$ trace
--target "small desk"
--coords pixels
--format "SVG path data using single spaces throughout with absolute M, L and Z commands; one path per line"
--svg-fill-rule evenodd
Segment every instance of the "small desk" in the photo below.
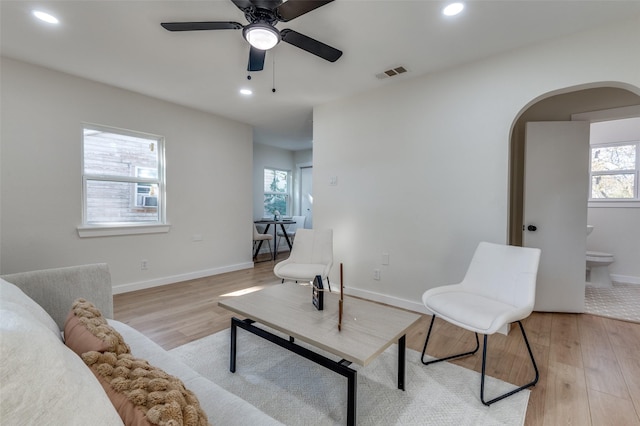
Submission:
M 274 239 L 274 248 L 273 253 L 272 260 L 275 261 L 277 256 L 277 225 L 280 225 L 282 232 L 283 233 L 290 250 L 292 249 L 292 244 L 289 238 L 286 230 L 285 225 L 295 224 L 296 222 L 290 219 L 280 220 L 264 219 L 254 221 L 255 224 L 259 224 L 266 225 L 264 233 L 268 232 L 271 225 L 274 225 L 273 229 Z M 263 241 L 260 241 L 257 247 L 253 257 L 255 259 L 260 250 Z

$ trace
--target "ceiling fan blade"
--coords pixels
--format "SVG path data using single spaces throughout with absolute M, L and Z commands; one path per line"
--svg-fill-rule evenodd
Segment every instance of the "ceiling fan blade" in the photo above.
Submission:
M 282 4 L 283 4 L 283 0 L 250 0 L 251 2 L 255 7 L 264 9 L 273 10 L 275 9 Z
M 235 22 L 169 22 L 167 23 L 161 23 L 162 27 L 169 31 L 186 31 L 209 30 L 238 29 L 242 29 L 243 25 L 239 23 Z
M 340 58 L 343 52 L 330 46 L 290 29 L 283 29 L 280 34 L 283 41 L 293 45 L 328 61 L 333 62 Z
M 231 0 L 235 5 L 237 7 L 241 10 L 244 11 L 246 11 L 246 9 L 253 7 L 253 3 L 249 0 Z
M 283 3 L 275 9 L 278 19 L 283 22 L 286 22 L 298 17 L 333 1 L 334 0 L 290 0 Z
M 259 71 L 263 70 L 265 61 L 266 51 L 264 50 L 257 49 L 252 46 L 250 49 L 249 59 L 248 66 L 247 70 L 251 72 L 252 71 Z

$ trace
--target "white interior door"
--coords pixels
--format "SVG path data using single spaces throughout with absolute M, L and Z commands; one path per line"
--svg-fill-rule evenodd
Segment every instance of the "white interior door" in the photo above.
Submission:
M 310 229 L 312 228 L 313 212 L 312 182 L 312 167 L 301 167 L 300 194 L 300 202 L 301 210 L 300 215 L 306 216 L 305 228 Z
M 587 204 L 588 188 L 589 122 L 583 121 L 568 122 L 527 122 L 525 141 L 524 208 L 523 245 L 542 249 L 537 283 L 535 310 L 559 312 L 583 312 L 585 288 Z

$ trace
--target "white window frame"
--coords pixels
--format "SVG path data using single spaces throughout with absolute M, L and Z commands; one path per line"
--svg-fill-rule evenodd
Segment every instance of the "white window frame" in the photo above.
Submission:
M 590 145 L 589 156 L 589 199 L 588 201 L 589 207 L 640 207 L 640 141 L 622 141 Z M 592 153 L 593 149 L 607 147 L 624 146 L 626 145 L 635 145 L 636 155 L 635 169 L 622 170 L 600 171 L 596 172 L 592 171 Z M 594 176 L 616 175 L 621 174 L 634 174 L 634 197 L 621 199 L 607 198 L 592 198 L 592 185 Z
M 93 237 L 158 233 L 165 233 L 169 231 L 170 226 L 166 219 L 166 182 L 165 159 L 165 140 L 163 136 L 91 123 L 82 123 L 81 130 L 82 150 L 81 155 L 82 187 L 82 225 L 77 227 L 79 237 Z M 158 178 L 154 179 L 125 176 L 84 174 L 84 129 L 94 130 L 148 139 L 155 141 L 158 154 Z M 158 200 L 157 204 L 158 220 L 146 222 L 121 222 L 87 223 L 87 182 L 90 180 L 133 183 L 140 184 L 156 184 L 158 188 Z M 136 200 L 132 200 L 134 205 Z
M 281 172 L 287 172 L 287 193 L 267 191 L 263 191 L 263 201 L 265 195 L 284 195 L 286 199 L 286 204 L 287 212 L 280 212 L 280 216 L 290 216 L 290 212 L 292 208 L 291 204 L 292 200 L 291 193 L 292 176 L 291 170 L 287 170 L 282 168 L 274 167 L 264 167 L 262 177 L 262 186 L 264 190 L 264 171 L 269 170 L 273 171 L 275 173 L 276 171 Z M 263 209 L 263 218 L 267 218 L 271 219 L 273 217 L 264 216 L 264 206 Z

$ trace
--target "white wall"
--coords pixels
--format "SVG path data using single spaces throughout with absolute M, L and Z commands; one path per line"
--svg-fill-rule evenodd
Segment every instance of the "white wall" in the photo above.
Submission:
M 588 223 L 594 226 L 594 230 L 587 238 L 587 250 L 612 253 L 615 259 L 614 263 L 608 267 L 614 281 L 640 284 L 640 206 L 630 207 L 595 207 L 598 203 L 590 203 L 588 210 Z M 635 141 L 640 140 L 640 118 L 609 121 L 591 124 L 591 145 L 614 142 Z
M 302 164 L 305 163 L 312 163 L 313 159 L 313 149 L 309 149 L 307 150 L 294 151 L 294 161 L 296 165 Z
M 414 309 L 421 309 L 420 298 L 425 289 L 461 280 L 478 241 L 484 240 L 502 243 L 507 241 L 509 142 L 511 127 L 520 112 L 545 94 L 596 82 L 612 82 L 640 93 L 640 57 L 637 52 L 640 35 L 640 18 L 580 34 L 412 80 L 384 86 L 377 90 L 314 108 L 314 228 L 334 228 L 334 266 L 330 279 L 338 281 L 338 265 L 343 261 L 345 282 L 348 292 Z M 381 269 L 381 281 L 372 280 L 374 267 Z M 381 265 L 382 253 L 389 253 L 389 265 Z M 336 187 L 327 184 L 333 175 L 338 179 Z
M 108 262 L 116 292 L 238 269 L 251 267 L 251 229 L 248 225 L 252 212 L 252 128 L 247 125 L 130 92 L 2 57 L 1 79 L 2 89 L 1 229 L 1 272 L 6 273 L 95 262 Z M 89 238 L 79 238 L 76 229 L 81 223 L 81 122 L 88 122 L 162 135 L 166 138 L 167 190 L 167 217 L 172 229 L 166 234 Z M 140 259 L 148 259 L 148 271 L 140 270 Z M 193 234 L 202 234 L 203 241 L 193 242 Z

